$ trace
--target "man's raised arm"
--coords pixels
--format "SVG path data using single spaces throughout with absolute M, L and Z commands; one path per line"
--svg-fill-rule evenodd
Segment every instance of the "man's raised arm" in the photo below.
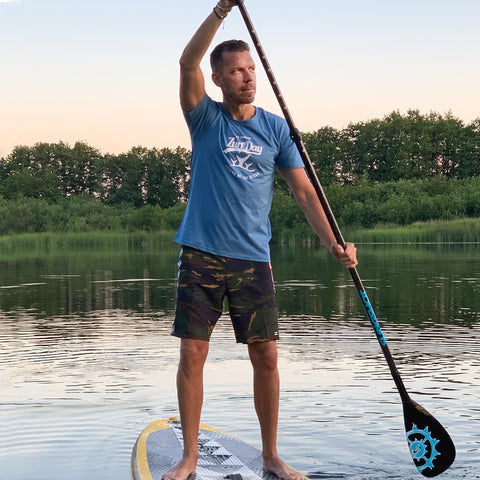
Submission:
M 231 10 L 235 4 L 233 0 L 220 0 L 193 36 L 185 48 L 180 59 L 180 102 L 181 106 L 184 111 L 191 111 L 202 99 L 205 94 L 205 82 L 203 73 L 200 67 L 201 62 L 217 31 L 223 20 Z

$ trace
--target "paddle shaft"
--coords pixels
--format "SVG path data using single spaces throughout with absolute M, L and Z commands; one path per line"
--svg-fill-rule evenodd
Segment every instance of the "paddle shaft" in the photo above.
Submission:
M 338 244 L 345 248 L 345 242 L 314 168 L 299 132 L 296 127 L 274 75 L 249 15 L 244 4 L 244 0 L 235 0 L 240 11 L 253 42 L 284 116 L 290 129 L 291 135 L 298 149 L 304 163 L 307 174 L 318 196 L 336 240 Z M 355 268 L 350 268 L 349 271 L 371 323 L 384 355 L 391 372 L 391 374 L 404 404 L 411 401 L 396 366 L 385 339 L 374 311 L 372 307 L 357 271 Z

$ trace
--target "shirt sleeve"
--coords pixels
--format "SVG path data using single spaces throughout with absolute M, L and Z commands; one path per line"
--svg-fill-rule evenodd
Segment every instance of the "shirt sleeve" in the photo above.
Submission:
M 279 153 L 276 160 L 278 168 L 283 169 L 288 169 L 303 168 L 304 164 L 300 154 L 296 145 L 291 137 L 288 125 L 284 119 L 280 123 L 280 133 L 279 131 L 280 146 Z
M 183 111 L 184 117 L 187 123 L 187 125 L 193 138 L 197 135 L 201 135 L 204 130 L 209 123 L 208 120 L 211 114 L 211 110 L 213 107 L 214 102 L 206 93 L 201 101 L 190 111 Z

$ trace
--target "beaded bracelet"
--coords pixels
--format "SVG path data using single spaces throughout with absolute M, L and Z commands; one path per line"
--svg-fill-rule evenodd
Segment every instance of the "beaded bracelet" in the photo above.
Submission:
M 224 20 L 226 18 L 227 14 L 226 14 L 223 16 L 222 16 L 218 13 L 217 13 L 216 9 L 216 5 L 213 9 L 213 11 L 217 17 L 221 20 Z
M 217 4 L 213 9 L 214 12 L 219 19 L 224 20 L 227 16 L 231 9 L 226 9 L 222 7 L 218 2 Z M 216 9 L 217 8 L 221 10 L 226 13 L 223 16 L 218 13 Z

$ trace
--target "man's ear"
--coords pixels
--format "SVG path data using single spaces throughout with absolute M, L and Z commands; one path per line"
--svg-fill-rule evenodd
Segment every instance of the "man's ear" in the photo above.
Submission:
M 211 76 L 212 80 L 216 86 L 221 87 L 221 76 L 217 73 L 213 72 Z

